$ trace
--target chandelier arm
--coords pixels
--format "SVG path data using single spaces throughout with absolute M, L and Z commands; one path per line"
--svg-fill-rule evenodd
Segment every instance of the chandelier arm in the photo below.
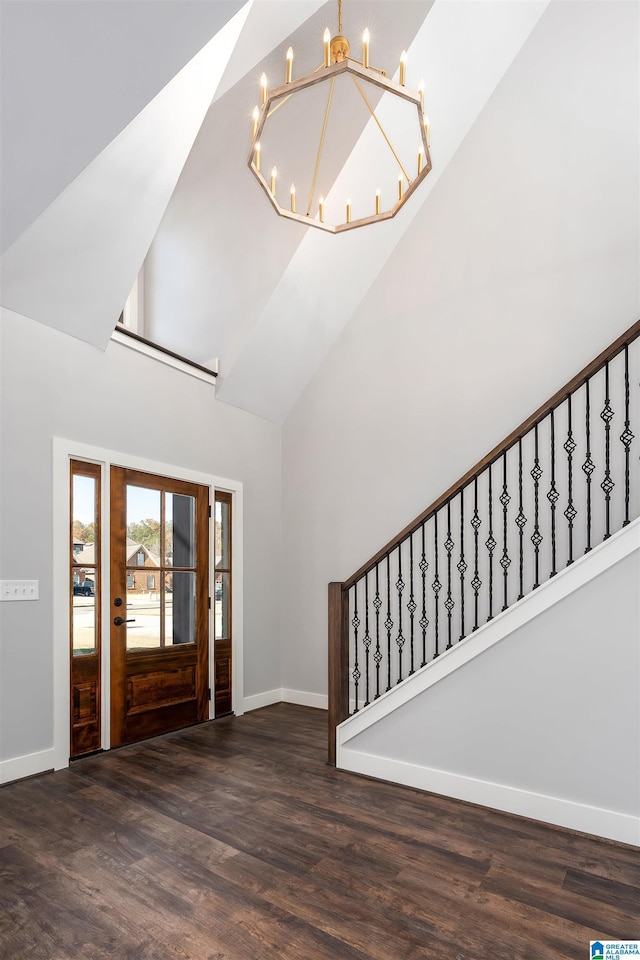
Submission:
M 292 92 L 283 98 L 273 107 L 269 111 L 267 115 L 267 119 L 271 117 L 281 107 L 291 98 L 296 91 Z M 324 68 L 324 64 L 322 64 L 314 70 L 313 73 L 317 73 Z
M 356 86 L 376 123 L 389 147 L 403 174 L 407 181 L 408 185 L 411 185 L 412 181 L 405 169 L 387 135 L 359 83 L 354 74 L 350 74 Z
M 329 94 L 327 103 L 316 161 L 307 211 L 307 216 L 310 216 L 310 213 L 316 186 L 319 169 L 325 138 L 332 99 L 335 83 L 335 76 L 331 81 Z

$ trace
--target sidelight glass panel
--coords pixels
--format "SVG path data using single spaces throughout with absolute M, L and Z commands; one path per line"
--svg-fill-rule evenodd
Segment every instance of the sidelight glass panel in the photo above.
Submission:
M 99 593 L 97 570 L 91 567 L 78 568 L 74 565 L 71 589 L 72 595 L 72 648 L 74 656 L 78 656 L 95 654 L 97 650 L 98 625 L 97 620 L 96 597 Z
M 165 619 L 164 634 L 166 646 L 190 643 L 194 643 L 196 638 L 195 626 L 196 610 L 196 573 L 179 571 L 165 574 Z
M 195 567 L 195 497 L 169 493 L 165 493 L 165 555 L 164 564 L 179 567 Z
M 161 595 L 159 590 L 148 590 L 148 568 L 127 570 L 127 592 L 126 613 L 120 607 L 120 615 L 129 621 L 120 628 L 126 631 L 126 650 L 151 649 L 161 647 Z M 161 582 L 157 573 L 157 583 Z
M 215 566 L 218 568 L 230 568 L 230 563 L 229 539 L 230 525 L 230 503 L 224 501 L 216 500 L 215 505 Z
M 226 639 L 231 636 L 230 609 L 230 573 L 217 573 L 215 579 L 215 589 L 214 593 L 215 599 L 215 639 Z

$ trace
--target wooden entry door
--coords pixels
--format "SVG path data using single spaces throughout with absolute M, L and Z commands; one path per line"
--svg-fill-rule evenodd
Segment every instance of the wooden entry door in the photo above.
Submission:
M 174 730 L 208 718 L 209 559 L 209 487 L 128 469 L 111 466 L 110 597 L 111 747 Z

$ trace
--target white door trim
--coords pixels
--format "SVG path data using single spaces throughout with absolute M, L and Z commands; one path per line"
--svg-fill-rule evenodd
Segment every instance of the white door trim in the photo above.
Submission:
M 70 723 L 70 707 L 69 606 L 68 599 L 70 474 L 69 461 L 75 459 L 99 463 L 102 470 L 102 488 L 101 507 L 103 522 L 101 557 L 103 575 L 100 586 L 102 601 L 102 748 L 108 750 L 110 742 L 109 715 L 109 628 L 110 624 L 109 545 L 108 527 L 110 466 L 117 466 L 139 470 L 209 486 L 210 502 L 213 509 L 216 489 L 232 493 L 232 572 L 233 594 L 232 619 L 232 667 L 233 707 L 237 716 L 243 714 L 243 487 L 242 482 L 54 436 L 52 453 L 53 547 L 53 680 L 54 684 L 53 749 L 54 769 L 62 769 L 69 765 Z M 209 592 L 213 596 L 215 537 L 211 530 L 210 549 Z M 209 678 L 213 685 L 213 610 L 209 628 Z M 214 718 L 214 700 L 212 696 L 209 706 L 209 719 Z

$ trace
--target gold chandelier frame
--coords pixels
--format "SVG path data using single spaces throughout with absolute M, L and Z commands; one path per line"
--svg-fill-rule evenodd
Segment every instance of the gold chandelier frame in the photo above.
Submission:
M 310 74 L 297 80 L 292 79 L 293 50 L 289 47 L 286 60 L 286 82 L 280 86 L 268 91 L 265 74 L 261 79 L 261 108 L 254 109 L 251 145 L 247 163 L 278 215 L 335 234 L 393 218 L 412 195 L 432 169 L 429 139 L 429 121 L 424 115 L 424 85 L 416 92 L 409 90 L 404 86 L 406 56 L 403 52 L 400 63 L 400 83 L 390 80 L 384 72 L 369 65 L 369 36 L 366 30 L 363 39 L 363 62 L 350 58 L 349 42 L 341 34 L 341 4 L 339 4 L 338 35 L 330 39 L 328 29 L 324 37 L 325 56 L 323 65 Z M 375 214 L 352 221 L 350 200 L 346 201 L 344 222 L 333 224 L 324 220 L 323 197 L 318 198 L 316 215 L 311 215 L 327 126 L 336 80 L 342 75 L 349 75 L 353 81 L 398 164 L 399 171 L 397 200 L 390 209 L 382 211 L 380 189 L 375 194 Z M 291 186 L 290 209 L 279 204 L 276 194 L 276 168 L 272 171 L 269 183 L 261 169 L 261 138 L 269 118 L 291 97 L 300 91 L 327 81 L 330 86 L 307 210 L 306 214 L 297 213 L 295 187 Z M 399 157 L 363 89 L 361 81 L 365 81 L 415 106 L 422 147 L 418 153 L 416 174 L 412 178 Z

